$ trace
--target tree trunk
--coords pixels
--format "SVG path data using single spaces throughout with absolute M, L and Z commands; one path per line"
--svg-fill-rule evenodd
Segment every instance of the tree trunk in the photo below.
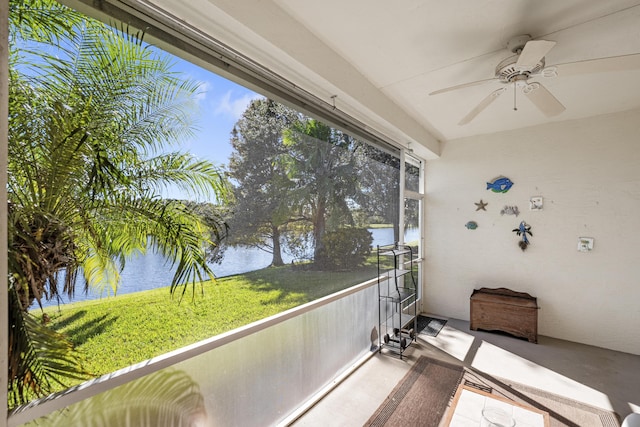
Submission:
M 314 224 L 314 241 L 315 245 L 314 250 L 314 259 L 315 263 L 321 266 L 325 263 L 326 254 L 324 250 L 324 244 L 323 239 L 326 229 L 326 221 L 325 217 L 326 209 L 326 204 L 324 200 L 320 200 L 318 201 Z
M 273 256 L 271 266 L 283 266 L 284 264 L 282 257 L 281 251 L 280 238 L 280 233 L 278 227 L 272 224 L 273 251 Z

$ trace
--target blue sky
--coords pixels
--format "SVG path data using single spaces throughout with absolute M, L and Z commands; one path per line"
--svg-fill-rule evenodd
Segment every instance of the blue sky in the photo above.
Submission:
M 176 64 L 174 69 L 184 74 L 184 77 L 200 82 L 202 91 L 199 97 L 199 115 L 196 120 L 197 126 L 197 133 L 195 137 L 183 144 L 182 149 L 188 151 L 195 156 L 212 161 L 218 165 L 227 164 L 231 153 L 230 134 L 233 127 L 251 101 L 262 96 L 237 84 L 179 58 L 175 58 Z

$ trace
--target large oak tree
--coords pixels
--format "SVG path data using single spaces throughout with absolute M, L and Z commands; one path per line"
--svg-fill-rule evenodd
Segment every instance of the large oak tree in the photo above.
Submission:
M 283 142 L 284 132 L 298 119 L 298 115 L 294 110 L 268 99 L 263 98 L 252 101 L 234 127 L 231 139 L 233 150 L 229 165 L 230 176 L 235 182 L 235 204 L 230 233 L 233 243 L 256 247 L 272 253 L 272 266 L 283 266 L 281 241 L 287 225 L 300 219 L 291 205 L 291 193 L 296 184 L 288 175 L 282 159 L 288 155 Z

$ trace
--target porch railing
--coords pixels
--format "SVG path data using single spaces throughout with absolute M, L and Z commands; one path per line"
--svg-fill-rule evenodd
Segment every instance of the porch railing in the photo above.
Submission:
M 378 341 L 377 285 L 374 279 L 350 288 L 212 338 L 98 378 L 23 407 L 8 416 L 8 425 L 83 426 L 236 426 L 285 424 L 295 418 L 303 405 L 323 390 L 339 381 L 345 372 L 370 356 Z

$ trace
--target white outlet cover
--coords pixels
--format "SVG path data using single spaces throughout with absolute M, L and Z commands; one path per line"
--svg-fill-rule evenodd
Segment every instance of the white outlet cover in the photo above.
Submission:
M 594 240 L 593 238 L 587 237 L 579 237 L 578 240 L 578 251 L 583 252 L 589 252 L 593 250 Z
M 534 196 L 530 198 L 530 210 L 534 211 L 535 210 L 542 210 L 543 208 L 543 197 L 541 196 Z

